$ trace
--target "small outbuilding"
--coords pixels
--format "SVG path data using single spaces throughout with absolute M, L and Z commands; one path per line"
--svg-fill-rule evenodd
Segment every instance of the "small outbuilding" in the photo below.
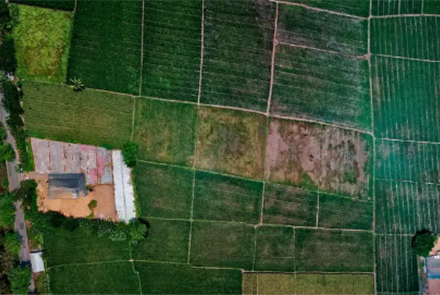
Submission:
M 30 253 L 31 263 L 31 265 L 33 273 L 36 273 L 45 271 L 44 263 L 42 255 L 42 251 L 34 251 Z
M 87 193 L 86 186 L 85 177 L 83 173 L 50 173 L 48 182 L 49 190 L 48 188 L 49 199 L 68 199 L 81 197 L 85 197 Z

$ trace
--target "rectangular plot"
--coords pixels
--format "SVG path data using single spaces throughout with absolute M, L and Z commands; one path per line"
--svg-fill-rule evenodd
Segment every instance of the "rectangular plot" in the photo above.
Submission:
M 190 263 L 194 265 L 204 266 L 225 267 L 231 267 L 251 270 L 253 264 L 255 231 L 254 226 L 240 224 L 209 222 L 202 222 L 198 221 L 193 223 L 192 229 L 191 254 Z
M 369 17 L 369 12 L 370 0 L 343 1 L 339 0 L 287 0 L 287 2 L 297 3 L 309 6 L 333 11 L 343 13 L 364 17 Z
M 169 262 L 177 262 L 184 263 L 187 261 L 190 225 L 189 221 L 182 221 L 147 218 L 150 225 L 148 235 L 148 237 L 132 247 L 133 255 L 133 259 L 140 260 L 147 260 Z
M 325 12 L 310 10 L 303 7 L 288 5 L 279 5 L 279 11 L 278 30 L 277 39 L 280 42 L 334 51 L 350 55 L 365 55 L 368 51 L 367 32 L 368 34 L 368 21 L 355 18 L 332 14 Z
M 144 16 L 144 49 L 142 77 L 142 95 L 170 99 L 189 101 L 197 102 L 199 82 L 201 51 L 201 28 L 202 0 L 196 0 L 171 2 L 164 0 L 162 1 L 149 1 L 145 3 Z
M 440 60 L 440 51 L 439 46 L 440 32 L 439 28 L 440 24 L 438 17 L 421 16 L 423 17 L 384 18 L 376 19 L 371 19 L 371 51 L 372 53 L 414 58 L 433 60 Z
M 371 109 L 368 64 L 368 60 L 349 58 L 336 54 L 280 45 L 277 49 L 275 61 L 275 72 L 271 110 L 272 114 L 317 120 L 371 131 Z
M 191 207 L 194 172 L 186 169 L 160 165 L 139 162 L 133 172 L 135 176 L 134 180 L 138 202 L 142 216 L 147 217 L 178 218 L 189 219 L 191 214 Z
M 411 246 L 411 237 L 406 236 L 392 235 L 387 236 L 377 235 L 376 238 L 376 271 L 377 293 L 392 293 L 396 294 L 401 293 L 419 293 L 419 276 L 417 262 L 417 257 Z
M 303 189 L 287 186 L 266 183 L 264 198 L 264 202 L 263 223 L 291 225 L 314 226 L 316 225 L 317 202 L 317 193 Z
M 263 183 L 250 181 L 226 176 L 197 171 L 196 174 L 194 197 L 193 214 L 193 219 L 216 220 L 243 222 L 253 224 L 258 224 L 261 210 L 261 202 L 263 190 Z
M 239 107 L 261 111 L 266 111 L 270 85 L 271 62 L 274 16 L 274 4 L 265 0 L 251 1 L 228 0 L 224 1 L 206 0 L 205 5 L 204 26 L 205 30 L 204 41 L 204 56 L 201 103 Z
M 295 229 L 295 245 L 296 271 L 336 271 L 334 272 L 352 271 L 373 272 L 373 237 L 372 233 L 362 232 L 352 232 L 305 229 Z
M 294 229 L 290 227 L 275 227 L 261 226 L 257 228 L 255 262 L 255 270 L 264 271 L 295 271 L 295 264 L 294 249 L 295 245 L 294 236 Z
M 136 262 L 134 267 L 139 273 L 142 289 L 142 294 L 213 294 L 217 295 L 224 294 L 241 294 L 241 279 L 242 275 L 240 270 L 210 269 L 200 269 L 185 265 L 161 264 L 152 263 Z
M 440 123 L 440 108 L 437 97 L 437 94 L 440 89 L 440 63 L 433 63 L 378 57 L 374 57 L 372 61 L 372 74 L 375 124 L 375 131 L 378 136 L 388 138 L 413 140 L 422 141 L 440 141 L 440 135 L 438 127 Z M 425 127 L 430 125 L 430 129 Z
M 68 78 L 81 78 L 87 88 L 89 87 L 139 95 L 139 85 L 141 53 L 142 1 L 95 1 L 79 0 L 75 14 L 69 63 L 68 72 Z
M 439 215 L 440 207 L 439 186 L 428 184 L 388 181 L 382 181 L 376 180 L 376 231 L 380 233 L 390 233 L 413 234 L 418 230 L 427 229 L 437 232 L 440 226 Z
M 254 273 L 243 273 L 243 277 L 242 278 L 243 282 L 242 287 L 242 294 L 245 295 L 258 295 L 258 285 L 257 278 L 258 274 Z
M 372 0 L 372 10 L 371 8 L 372 15 L 378 16 L 389 15 L 412 14 L 418 14 L 422 13 L 423 0 Z
M 372 229 L 373 221 L 373 206 L 372 202 L 366 201 L 355 200 L 348 198 L 325 194 L 319 194 L 319 215 L 318 226 L 321 227 L 337 228 L 356 229 Z

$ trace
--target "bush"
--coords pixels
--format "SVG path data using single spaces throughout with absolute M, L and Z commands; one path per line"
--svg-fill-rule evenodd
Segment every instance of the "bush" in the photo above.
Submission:
M 124 144 L 122 151 L 122 155 L 125 163 L 128 167 L 135 167 L 137 162 L 137 158 L 138 148 L 136 144 L 132 142 L 127 142 L 129 143 Z
M 8 278 L 10 282 L 11 291 L 15 294 L 28 294 L 29 292 L 29 287 L 31 279 L 32 273 L 29 267 L 25 267 L 17 266 L 19 267 L 14 268 L 8 276 Z
M 0 46 L 0 69 L 6 72 L 7 73 L 14 73 L 17 67 L 17 62 L 15 54 L 16 54 L 14 43 L 14 39 L 12 37 L 6 36 L 5 36 L 3 40 L 3 42 Z
M 29 180 L 25 180 L 20 183 L 20 187 L 13 192 L 14 200 L 15 201 L 21 201 L 22 203 L 22 207 L 29 207 L 33 204 L 35 199 L 35 205 L 37 198 L 37 194 L 36 190 L 38 185 L 35 180 L 27 179 Z
M 97 208 L 97 200 L 91 200 L 88 205 L 88 208 L 92 211 Z
M 412 243 L 411 244 L 412 248 L 414 248 L 418 256 L 425 257 L 427 257 L 434 246 L 436 242 L 438 237 L 428 230 L 421 230 L 423 231 L 418 231 L 412 239 Z
M 13 195 L 9 193 L 5 193 L 4 195 L 0 196 L 0 227 L 7 228 L 11 228 L 14 226 L 15 216 L 15 208 L 13 204 Z
M 16 157 L 14 149 L 10 143 L 6 144 L 0 145 L 0 162 L 8 161 L 9 162 L 13 162 L 16 158 Z
M 15 231 L 16 232 L 10 232 L 5 234 L 4 239 L 4 247 L 12 253 L 13 253 L 15 257 L 18 257 L 19 253 L 21 249 L 21 244 L 20 237 L 19 233 Z

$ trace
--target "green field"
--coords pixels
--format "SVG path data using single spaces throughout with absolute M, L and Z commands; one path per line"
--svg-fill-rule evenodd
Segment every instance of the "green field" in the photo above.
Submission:
M 194 197 L 194 210 L 193 219 L 216 220 L 242 222 L 250 224 L 258 224 L 261 210 L 261 202 L 263 190 L 263 183 L 245 180 L 237 178 L 197 171 L 196 175 Z
M 119 95 L 89 90 L 78 93 L 73 92 L 70 88 L 62 85 L 54 85 L 30 82 L 25 82 L 23 88 L 25 94 L 23 104 L 27 128 L 32 136 L 64 141 L 95 145 L 109 144 L 115 147 L 121 147 L 126 142 L 130 140 L 132 128 L 133 98 Z
M 369 16 L 369 12 L 370 0 L 356 0 L 356 2 L 349 1 L 333 0 L 287 0 L 287 2 L 296 3 L 305 5 L 316 8 L 329 10 L 342 13 L 354 15 L 356 16 L 367 17 Z M 380 0 L 371 0 L 374 1 L 382 1 Z
M 255 231 L 254 227 L 246 225 L 238 224 L 211 222 L 201 222 L 193 222 L 192 229 L 191 251 L 190 262 L 193 265 L 202 266 L 225 267 L 242 268 L 240 269 L 251 270 L 253 265 Z
M 196 135 L 197 110 L 195 106 L 186 104 L 181 104 L 163 101 L 143 99 L 139 97 L 136 104 L 136 112 L 134 128 L 134 141 L 139 145 L 139 158 L 141 159 L 189 166 L 193 166 Z
M 440 1 L 438 0 L 428 0 L 430 1 L 425 1 L 424 6 L 424 13 L 429 14 L 440 14 Z
M 26 5 L 36 6 L 46 8 L 50 8 L 60 10 L 73 11 L 75 6 L 75 0 L 11 0 L 10 3 L 14 3 Z
M 14 39 L 18 66 L 16 74 L 20 79 L 57 83 L 64 83 L 66 79 L 73 14 L 68 12 L 56 11 L 49 9 L 27 6 L 18 6 L 18 25 L 14 27 L 13 33 L 16 37 Z
M 68 71 L 68 78 L 81 78 L 86 87 L 102 89 L 132 94 L 139 94 L 140 64 L 141 60 L 142 0 L 124 1 L 98 1 L 78 0 L 77 7 L 74 19 L 74 24 Z
M 198 137 L 196 167 L 203 170 L 210 170 L 257 179 L 263 179 L 266 126 L 266 118 L 261 115 L 231 110 L 202 107 L 199 114 Z
M 201 99 L 201 103 L 231 106 L 261 111 L 266 111 L 270 85 L 271 59 L 275 5 L 267 1 L 240 1 L 226 0 L 222 1 L 212 0 L 205 0 L 204 27 L 205 31 L 204 38 L 204 56 Z
M 142 95 L 162 98 L 197 102 L 199 85 L 201 50 L 201 22 L 202 0 L 171 1 L 163 0 L 156 1 L 145 1 L 144 19 L 142 87 Z
M 194 172 L 186 169 L 146 163 L 140 162 L 134 170 L 134 183 L 136 188 L 137 198 L 142 216 L 147 217 L 177 218 L 190 219 L 193 188 L 193 184 Z
M 264 201 L 263 223 L 276 224 L 307 226 L 316 226 L 317 202 L 317 193 L 303 189 L 287 186 L 272 184 L 267 183 L 265 188 Z
M 433 0 L 422 1 L 424 0 L 372 0 L 372 15 L 388 15 L 411 14 L 418 14 L 422 13 L 422 9 L 425 4 L 422 2 L 428 3 Z M 426 13 L 426 9 L 424 12 Z
M 294 229 L 290 227 L 273 227 L 263 226 L 257 228 L 256 241 L 255 266 L 254 270 L 275 271 L 295 271 L 295 242 Z
M 89 265 L 74 265 L 51 268 L 48 273 L 50 282 L 51 293 L 56 294 L 140 294 L 140 288 L 138 276 L 136 275 L 130 262 L 119 262 L 115 263 L 108 263 Z
M 287 5 L 279 5 L 278 35 L 277 37 L 279 42 L 310 47 L 338 52 L 343 54 L 359 56 L 367 54 L 367 49 L 368 22 L 365 20 L 322 12 L 321 11 L 309 10 L 302 7 Z
M 366 232 L 351 232 L 307 229 L 295 229 L 295 271 L 315 271 L 338 272 L 373 272 L 373 248 L 374 246 L 372 233 Z
M 288 46 L 280 45 L 277 50 L 275 62 L 275 71 L 273 93 L 271 108 L 271 114 L 316 120 L 366 130 L 371 130 L 371 110 L 369 81 L 368 60 L 351 58 L 336 54 Z
M 175 262 L 185 263 L 187 262 L 190 225 L 189 222 L 183 221 L 167 220 L 163 220 L 151 218 L 148 218 L 150 225 L 148 237 L 137 245 L 132 246 L 133 259 L 140 261 L 147 260 L 152 261 Z
M 289 294 L 306 295 L 311 294 L 334 295 L 344 294 L 345 295 L 361 295 L 374 294 L 374 279 L 372 275 L 364 274 L 292 274 L 258 273 L 256 274 L 244 273 L 243 295 L 256 295 L 263 294 L 282 295 Z
M 223 294 L 241 294 L 241 271 L 237 270 L 207 269 L 199 269 L 190 267 L 186 265 L 158 264 L 150 263 L 135 263 L 135 268 L 139 273 L 142 289 L 142 294 L 212 294 L 218 295 Z

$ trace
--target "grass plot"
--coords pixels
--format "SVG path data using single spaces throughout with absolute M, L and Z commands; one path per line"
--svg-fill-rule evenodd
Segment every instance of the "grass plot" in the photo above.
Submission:
M 13 3 L 26 5 L 35 6 L 46 8 L 58 9 L 59 10 L 73 11 L 75 6 L 75 0 L 10 0 L 9 3 Z
M 20 79 L 56 83 L 64 83 L 66 79 L 73 14 L 68 12 L 57 11 L 49 9 L 27 6 L 17 6 L 18 12 L 18 22 L 13 30 L 17 61 L 17 75 Z

